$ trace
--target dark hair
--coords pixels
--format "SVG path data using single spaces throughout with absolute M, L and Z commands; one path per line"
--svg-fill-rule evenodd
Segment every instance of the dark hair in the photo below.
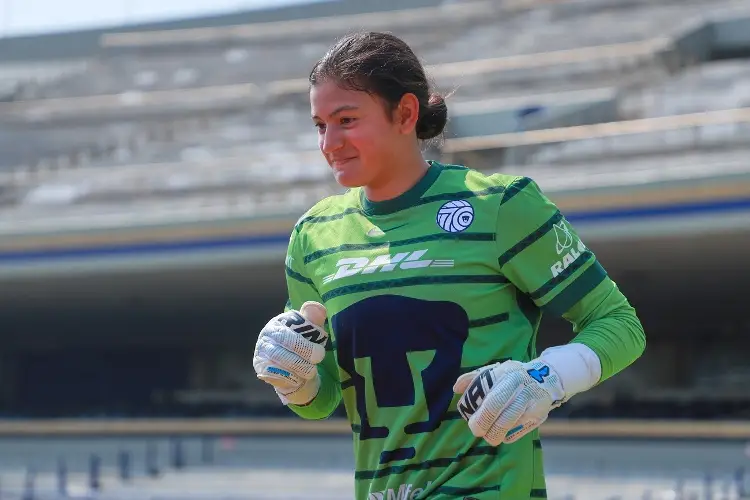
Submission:
M 407 43 L 392 34 L 377 32 L 363 32 L 349 35 L 339 40 L 314 66 L 308 79 L 312 86 L 330 80 L 349 90 L 364 91 L 378 96 L 388 103 L 393 111 L 405 93 L 412 93 L 417 97 L 420 107 L 416 131 L 418 139 L 427 140 L 437 137 L 443 132 L 448 118 L 448 112 L 444 97 L 438 93 L 430 91 L 430 87 L 421 63 Z

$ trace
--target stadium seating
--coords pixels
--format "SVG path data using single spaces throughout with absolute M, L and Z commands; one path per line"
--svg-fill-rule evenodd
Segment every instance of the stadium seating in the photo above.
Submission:
M 560 77 L 569 78 L 574 86 L 587 74 L 603 74 L 630 65 L 641 56 L 651 54 L 649 39 L 661 37 L 664 27 L 676 18 L 688 20 L 701 9 L 697 5 L 659 5 L 631 12 L 618 10 L 556 18 L 553 10 L 503 16 L 502 12 L 493 15 L 485 8 L 476 10 L 476 17 L 448 15 L 431 18 L 431 27 L 439 29 L 411 31 L 409 27 L 390 28 L 407 39 L 428 65 L 487 59 L 504 59 L 470 67 L 463 65 L 449 66 L 432 72 L 432 76 L 444 86 L 465 85 L 477 74 L 484 80 L 488 72 L 494 73 L 495 79 L 485 82 L 495 94 L 498 86 L 505 86 L 507 91 L 528 91 L 528 82 L 555 80 L 555 86 L 560 87 Z M 90 66 L 86 72 L 32 89 L 27 97 L 21 92 L 20 98 L 46 98 L 120 94 L 124 92 L 181 89 L 251 82 L 257 84 L 279 80 L 304 78 L 311 65 L 329 46 L 333 36 L 347 32 L 349 28 L 342 27 L 327 36 L 308 41 L 302 40 L 271 45 L 233 40 L 229 47 L 199 46 L 189 43 L 166 50 L 149 46 L 109 56 L 105 55 Z M 570 53 L 564 52 L 582 48 L 587 50 Z M 337 25 L 345 25 L 342 18 Z M 487 2 L 469 2 L 481 5 Z
M 694 61 L 680 52 L 672 35 L 694 28 L 719 11 L 737 6 L 746 19 L 749 0 L 715 0 L 708 12 L 705 0 L 540 0 L 490 1 L 464 0 L 442 7 L 343 18 L 167 32 L 120 33 L 103 36 L 100 58 L 42 69 L 18 66 L 0 73 L 0 233 L 84 230 L 100 227 L 298 214 L 323 197 L 340 191 L 317 149 L 317 139 L 309 117 L 305 73 L 334 37 L 351 25 L 392 30 L 405 36 L 429 65 L 428 69 L 441 91 L 459 90 L 450 101 L 451 119 L 444 142 L 433 151 L 442 158 L 491 172 L 507 169 L 536 178 L 547 192 L 647 182 L 750 173 L 747 157 L 750 134 L 750 65 L 744 60 Z M 19 460 L 37 469 L 37 498 L 56 498 L 58 460 L 64 457 L 70 472 L 70 494 L 83 499 L 92 456 L 104 459 L 105 488 L 99 499 L 168 498 L 230 499 L 280 487 L 287 490 L 272 498 L 351 498 L 350 444 L 327 436 L 325 452 L 312 440 L 292 453 L 278 448 L 280 437 L 244 443 L 225 429 L 215 448 L 216 469 L 199 464 L 200 442 L 185 443 L 189 467 L 173 474 L 163 458 L 161 479 L 147 478 L 146 442 L 97 439 L 83 447 L 60 446 L 49 437 L 31 444 L 5 441 L 0 460 L 2 498 L 20 498 L 30 475 L 18 468 Z M 750 418 L 749 375 L 745 351 L 710 336 L 703 347 L 683 350 L 656 338 L 645 353 L 646 365 L 623 373 L 598 392 L 596 388 L 556 412 L 551 420 L 568 418 L 731 419 Z M 679 466 L 693 460 L 689 485 L 704 492 L 708 467 L 728 481 L 738 461 L 716 462 L 708 454 L 662 443 L 630 450 L 624 440 L 620 449 L 606 451 L 606 466 L 618 470 L 616 479 L 604 477 L 583 443 L 566 450 L 563 461 L 548 444 L 550 499 L 658 498 L 650 493 L 673 487 Z M 155 414 L 195 417 L 210 412 L 224 416 L 293 417 L 270 390 L 254 391 L 252 397 L 232 391 L 188 390 L 151 404 Z M 680 388 L 658 375 L 673 370 L 665 350 L 694 355 L 691 373 L 679 375 Z M 116 479 L 115 459 L 128 452 L 135 475 L 129 482 Z M 639 463 L 637 475 L 668 475 L 670 484 L 637 481 L 626 470 Z M 159 457 L 174 457 L 173 443 L 159 442 Z M 695 294 L 720 293 L 694 285 Z M 318 469 L 305 474 L 294 470 L 301 465 Z M 300 486 L 313 480 L 321 493 Z M 702 311 L 706 324 L 721 321 Z M 674 446 L 666 460 L 659 451 Z
M 307 104 L 305 72 L 347 22 L 345 17 L 316 20 L 304 33 L 297 22 L 177 31 L 111 34 L 102 38 L 103 56 L 68 75 L 16 92 L 14 101 L 0 104 L 0 147 L 8 151 L 0 159 L 0 183 L 8 187 L 4 201 L 33 203 L 32 212 L 74 200 L 80 205 L 51 211 L 56 217 L 69 212 L 72 221 L 89 211 L 85 202 L 115 204 L 126 197 L 149 197 L 150 214 L 217 209 L 217 189 L 233 200 L 222 204 L 261 213 L 281 202 L 296 211 L 322 193 L 336 192 L 319 155 Z M 746 113 L 726 110 L 745 106 L 745 62 L 723 61 L 682 69 L 668 35 L 689 28 L 705 16 L 703 2 L 609 2 L 602 0 L 580 0 L 564 2 L 510 2 L 499 8 L 492 2 L 472 1 L 456 6 L 358 16 L 359 26 L 379 29 L 398 19 L 395 30 L 412 43 L 428 65 L 428 71 L 442 91 L 459 90 L 451 100 L 452 119 L 442 151 L 446 160 L 494 170 L 511 166 L 536 171 L 543 165 L 578 165 L 620 156 L 647 156 L 668 150 L 704 150 L 721 146 L 741 147 L 748 130 Z M 748 3 L 728 0 L 712 4 L 718 12 Z M 291 178 L 299 179 L 301 193 L 291 194 L 282 183 Z M 531 119 L 518 121 L 525 109 L 543 110 Z M 19 207 L 16 216 L 22 218 L 26 207 Z M 273 168 L 275 176 L 261 175 Z
M 88 67 L 88 61 L 73 60 L 75 61 L 48 62 L 42 65 L 32 63 L 4 64 L 0 67 L 0 102 L 14 99 L 32 87 L 58 81 L 69 76 L 85 72 Z
M 668 80 L 645 88 L 631 91 L 620 97 L 621 115 L 641 118 L 657 118 L 747 107 L 750 102 L 750 62 L 743 60 L 710 62 L 691 68 Z M 650 152 L 657 150 L 694 148 L 699 144 L 704 147 L 746 144 L 750 133 L 750 125 L 744 120 L 685 127 L 620 137 L 616 142 L 603 138 L 592 137 L 586 140 L 566 142 L 542 148 L 527 158 L 528 163 L 566 163 L 589 159 L 598 161 L 609 155 L 622 155 L 631 151 Z

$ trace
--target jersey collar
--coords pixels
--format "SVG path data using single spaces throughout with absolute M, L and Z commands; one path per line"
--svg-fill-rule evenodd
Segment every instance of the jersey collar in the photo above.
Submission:
M 400 211 L 418 204 L 421 197 L 434 183 L 440 174 L 443 166 L 439 163 L 431 160 L 427 162 L 431 165 L 427 170 L 425 175 L 412 187 L 402 194 L 392 199 L 381 201 L 374 201 L 368 200 L 365 194 L 364 189 L 360 189 L 360 199 L 363 211 L 367 215 L 385 215 Z

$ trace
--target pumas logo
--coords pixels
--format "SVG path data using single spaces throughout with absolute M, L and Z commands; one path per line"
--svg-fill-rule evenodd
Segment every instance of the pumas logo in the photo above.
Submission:
M 412 252 L 403 252 L 392 255 L 389 254 L 377 256 L 373 260 L 366 257 L 356 257 L 340 259 L 336 264 L 337 268 L 336 272 L 323 278 L 323 283 L 326 284 L 339 279 L 352 276 L 359 274 L 371 274 L 377 272 L 391 272 L 397 269 L 403 270 L 407 270 L 431 267 L 454 267 L 454 260 L 443 260 L 421 259 L 429 251 L 425 249 Z
M 448 202 L 442 205 L 437 214 L 436 221 L 439 227 L 448 232 L 452 233 L 456 233 L 464 231 L 470 226 L 474 219 L 474 210 L 470 203 L 464 200 L 457 200 Z

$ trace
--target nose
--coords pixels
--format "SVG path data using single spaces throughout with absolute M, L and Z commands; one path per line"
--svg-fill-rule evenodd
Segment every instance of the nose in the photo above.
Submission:
M 325 131 L 320 138 L 320 149 L 325 154 L 330 154 L 336 151 L 342 147 L 344 143 L 343 134 L 334 127 L 327 127 Z

